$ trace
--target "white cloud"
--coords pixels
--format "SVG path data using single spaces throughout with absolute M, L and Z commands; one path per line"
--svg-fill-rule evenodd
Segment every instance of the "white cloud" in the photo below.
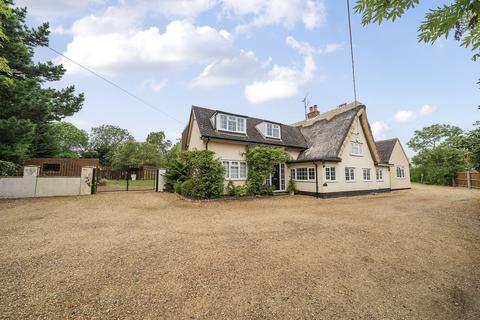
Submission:
M 294 49 L 298 50 L 302 55 L 312 55 L 315 51 L 315 50 L 309 43 L 305 42 L 300 42 L 291 36 L 287 36 L 285 41 L 287 45 Z
M 316 69 L 316 66 L 312 56 L 305 56 L 304 61 L 305 65 L 303 70 L 299 70 L 295 68 L 291 68 L 282 66 L 274 65 L 268 75 L 267 80 L 263 81 L 255 81 L 245 87 L 245 97 L 252 103 L 259 103 L 286 98 L 296 95 L 305 83 L 311 80 Z
M 430 115 L 437 110 L 435 106 L 431 106 L 427 104 L 426 104 L 422 106 L 419 112 L 421 114 L 419 115 L 426 116 Z
M 344 43 L 329 43 L 323 48 L 319 48 L 318 51 L 320 53 L 324 53 L 326 54 L 335 52 L 344 47 Z
M 206 66 L 202 72 L 191 82 L 191 86 L 202 87 L 207 87 L 229 85 L 241 82 L 251 81 L 260 70 L 268 65 L 269 59 L 266 63 L 261 63 L 252 51 L 247 52 L 240 50 L 239 54 L 231 58 L 224 58 L 213 62 Z
M 415 111 L 407 110 L 401 110 L 396 113 L 394 117 L 395 121 L 401 123 L 413 121 L 416 117 L 416 115 Z
M 167 79 L 160 80 L 160 81 L 153 79 L 146 79 L 148 80 L 143 81 L 142 86 L 147 88 L 154 92 L 158 92 L 162 90 L 166 85 L 168 81 Z
M 251 21 L 239 26 L 236 31 L 243 32 L 256 27 L 262 27 L 268 25 L 278 24 L 289 28 L 294 26 L 297 22 L 302 22 L 306 29 L 311 30 L 320 26 L 325 22 L 326 10 L 322 0 L 245 0 L 241 1 L 235 0 L 222 0 L 224 13 L 235 16 L 252 16 Z
M 59 26 L 52 26 L 51 25 L 50 30 L 52 34 L 60 35 L 71 34 L 72 32 L 73 31 L 69 29 L 65 29 L 62 25 L 57 25 Z
M 60 1 L 56 0 L 16 0 L 15 3 L 17 7 L 28 7 L 28 13 L 40 17 L 48 17 L 52 18 L 53 17 L 68 16 L 73 14 L 77 14 L 87 9 L 90 4 L 101 3 L 105 1 L 99 0 L 64 0 Z
M 72 42 L 68 44 L 67 49 L 64 54 L 68 57 L 95 70 L 106 73 L 113 73 L 123 70 L 144 71 L 162 70 L 174 66 L 180 66 L 184 67 L 190 64 L 209 63 L 215 60 L 231 56 L 235 54 L 230 34 L 224 30 L 219 30 L 206 26 L 197 27 L 188 21 L 173 21 L 169 23 L 163 33 L 158 28 L 154 27 L 143 29 L 137 26 L 138 20 L 136 13 L 120 8 L 107 8 L 103 15 L 99 16 L 90 15 L 75 22 L 72 29 L 74 35 Z M 82 70 L 64 58 L 61 62 L 71 72 Z
M 385 139 L 386 137 L 386 133 L 391 129 L 389 125 L 385 122 L 381 121 L 377 121 L 373 123 L 371 127 L 373 135 L 375 139 Z

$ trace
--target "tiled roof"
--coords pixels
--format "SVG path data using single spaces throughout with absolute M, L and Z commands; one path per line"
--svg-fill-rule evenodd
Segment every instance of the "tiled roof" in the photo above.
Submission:
M 230 114 L 226 112 L 204 108 L 196 106 L 192 106 L 192 110 L 197 121 L 200 131 L 202 137 L 219 139 L 256 144 L 262 144 L 286 147 L 302 149 L 308 148 L 308 145 L 299 128 L 266 120 L 249 117 L 240 115 L 232 114 L 238 116 L 246 118 L 246 135 L 219 131 L 215 129 L 210 119 L 217 113 Z M 281 129 L 281 139 L 266 138 L 257 130 L 256 126 L 263 122 L 267 122 L 279 124 Z

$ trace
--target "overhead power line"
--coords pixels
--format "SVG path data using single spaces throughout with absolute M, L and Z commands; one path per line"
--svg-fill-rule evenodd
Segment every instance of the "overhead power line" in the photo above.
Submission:
M 122 91 L 126 94 L 152 109 L 160 113 L 177 122 L 182 125 L 185 125 L 185 123 L 179 120 L 162 110 L 156 107 L 147 101 L 131 92 L 105 77 L 91 69 L 68 57 L 59 51 L 48 46 L 48 50 L 49 49 L 59 55 L 87 71 L 106 82 L 116 88 Z
M 347 0 L 348 23 L 349 27 L 350 51 L 351 55 L 352 77 L 353 81 L 353 86 L 354 100 L 356 104 L 357 99 L 356 84 L 355 73 L 354 54 L 353 48 L 352 33 L 351 21 L 350 8 L 350 4 L 349 0 Z

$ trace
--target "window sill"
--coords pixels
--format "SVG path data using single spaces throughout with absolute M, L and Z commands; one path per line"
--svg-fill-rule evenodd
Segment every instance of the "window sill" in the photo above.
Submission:
M 292 180 L 299 183 L 315 183 L 315 180 Z
M 338 183 L 338 181 L 336 180 L 324 180 L 324 182 L 329 183 Z
M 346 181 L 346 183 L 356 183 L 356 181 Z
M 372 180 L 363 180 L 363 182 L 367 183 L 374 182 Z
M 248 179 L 244 178 L 240 178 L 236 179 L 232 178 L 224 178 L 224 181 L 245 181 Z
M 351 156 L 359 157 L 363 157 L 363 154 L 358 154 L 350 153 Z

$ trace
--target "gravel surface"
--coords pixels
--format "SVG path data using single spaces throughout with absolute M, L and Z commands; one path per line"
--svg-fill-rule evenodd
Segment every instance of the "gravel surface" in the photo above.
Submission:
M 181 200 L 176 195 L 144 192 L 98 194 L 93 196 L 0 201 L 0 318 L 5 319 L 352 319 L 480 319 L 480 191 L 442 187 L 416 186 L 411 190 L 368 196 L 323 200 L 300 196 L 282 196 L 267 199 L 198 203 Z

